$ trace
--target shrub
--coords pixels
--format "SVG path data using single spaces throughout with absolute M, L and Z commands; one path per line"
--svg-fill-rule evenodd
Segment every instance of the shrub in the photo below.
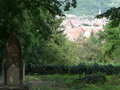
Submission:
M 82 63 L 77 66 L 72 66 L 58 65 L 53 65 L 55 66 L 51 65 L 43 65 L 39 66 L 35 69 L 36 68 L 30 68 L 25 71 L 28 73 L 32 73 L 47 74 L 84 74 L 82 73 L 89 74 L 96 73 L 100 72 L 108 74 L 119 74 L 120 72 L 120 66 L 118 65 L 119 66 L 114 66 L 110 64 L 108 65 L 99 65 L 96 63 L 92 65 L 87 65 L 83 63 Z

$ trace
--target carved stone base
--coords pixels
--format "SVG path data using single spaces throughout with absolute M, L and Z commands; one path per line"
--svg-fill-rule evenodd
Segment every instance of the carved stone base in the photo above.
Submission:
M 0 86 L 0 90 L 30 90 L 26 87 L 17 87 L 5 86 Z
M 1 82 L 0 80 L 0 90 L 28 90 L 30 89 L 26 86 L 28 85 L 16 86 L 12 86 L 4 85 L 2 80 Z

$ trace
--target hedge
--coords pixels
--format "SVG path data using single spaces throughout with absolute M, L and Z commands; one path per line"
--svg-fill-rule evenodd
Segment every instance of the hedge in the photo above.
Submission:
M 88 65 L 82 63 L 82 64 L 77 65 L 79 66 L 72 66 L 58 65 L 42 65 L 35 67 L 30 67 L 28 68 L 27 66 L 26 71 L 26 73 L 31 73 L 46 74 L 84 74 L 82 73 L 86 74 L 89 74 L 96 73 L 100 72 L 108 74 L 119 74 L 120 72 L 120 65 L 115 66 L 111 64 L 105 65 L 100 65 L 96 63 L 95 63 L 92 65 Z

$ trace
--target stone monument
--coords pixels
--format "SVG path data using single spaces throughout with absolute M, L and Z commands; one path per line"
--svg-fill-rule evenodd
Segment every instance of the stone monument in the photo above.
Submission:
M 5 51 L 4 54 L 3 64 L 2 68 L 3 78 L 3 87 L 0 88 L 0 90 L 27 90 L 27 88 L 25 88 L 23 84 L 24 74 L 24 68 L 25 70 L 24 65 L 24 63 L 21 57 L 21 53 L 22 53 L 21 49 L 21 45 L 18 38 L 17 37 L 15 33 L 13 33 L 10 37 L 6 45 Z

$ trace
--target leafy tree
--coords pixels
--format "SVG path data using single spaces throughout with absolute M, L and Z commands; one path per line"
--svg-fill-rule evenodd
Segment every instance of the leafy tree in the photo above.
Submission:
M 18 36 L 22 44 L 23 50 L 23 56 L 25 60 L 29 60 L 31 58 L 33 61 L 38 59 L 39 57 L 40 59 L 40 54 L 42 51 L 39 53 L 38 47 L 40 50 L 45 44 L 45 42 L 52 38 L 51 35 L 52 35 L 54 30 L 57 29 L 54 25 L 55 25 L 56 15 L 62 16 L 64 15 L 63 10 L 60 9 L 60 7 L 64 4 L 65 7 L 64 10 L 69 10 L 67 9 L 71 6 L 75 7 L 76 5 L 76 0 L 71 0 L 74 2 L 70 2 L 67 0 L 65 0 L 66 2 L 55 0 L 11 0 L 13 1 L 7 0 L 0 0 L 0 12 L 1 10 L 0 19 L 0 61 L 1 59 L 0 63 L 1 63 L 3 56 L 3 50 L 5 47 L 5 45 L 11 33 L 13 32 L 17 33 Z
M 95 17 L 100 18 L 105 17 L 109 19 L 110 21 L 110 26 L 111 28 L 118 27 L 120 28 L 120 7 L 116 8 L 117 7 L 115 7 L 111 8 L 110 10 L 108 10 L 104 13 L 100 15 L 98 15 Z
M 104 49 L 103 47 L 104 51 L 104 58 L 103 58 L 105 62 L 109 60 L 114 60 L 118 61 L 120 57 L 119 58 L 120 51 L 119 53 L 120 49 L 120 28 L 118 27 L 111 28 L 111 24 L 108 24 L 106 27 L 104 32 L 99 33 L 100 38 L 101 42 L 102 44 L 103 42 Z
M 110 21 L 109 22 L 107 26 L 106 27 L 104 32 L 100 33 L 100 38 L 105 45 L 104 48 L 105 52 L 104 55 L 104 59 L 105 61 L 110 60 L 115 60 L 119 61 L 120 47 L 120 21 L 119 23 L 120 19 L 120 14 L 119 10 L 120 12 L 120 7 L 116 8 L 114 7 L 104 13 L 100 15 L 96 16 L 99 18 L 105 17 L 109 18 Z
M 78 54 L 79 52 L 78 56 L 81 61 L 92 61 L 97 62 L 101 61 L 102 57 L 103 59 L 103 53 L 104 55 L 102 48 L 102 46 L 99 42 L 99 38 L 94 35 L 92 34 L 94 33 L 91 33 L 91 37 L 89 38 L 81 38 L 78 42 L 79 49 L 78 50 Z

